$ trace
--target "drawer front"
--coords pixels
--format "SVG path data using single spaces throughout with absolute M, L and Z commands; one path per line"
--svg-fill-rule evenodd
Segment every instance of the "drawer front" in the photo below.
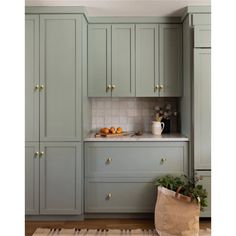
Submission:
M 85 198 L 85 212 L 88 213 L 145 213 L 154 212 L 155 203 L 156 197 L 156 188 L 152 182 L 131 182 L 133 183 L 127 182 L 89 182 L 87 179 L 86 183 Z
M 183 174 L 187 170 L 186 153 L 186 144 L 175 145 L 165 146 L 144 146 L 140 145 L 130 146 L 119 146 L 115 145 L 111 146 L 105 144 L 100 146 L 87 144 L 86 149 L 86 157 L 85 161 L 86 165 L 86 171 L 85 173 L 87 177 L 137 177 L 135 176 L 144 177 L 155 177 L 157 173 L 164 173 L 162 174 L 170 173 Z
M 195 26 L 194 29 L 194 47 L 197 48 L 207 48 L 211 47 L 211 26 L 209 25 L 205 25 L 203 26 Z

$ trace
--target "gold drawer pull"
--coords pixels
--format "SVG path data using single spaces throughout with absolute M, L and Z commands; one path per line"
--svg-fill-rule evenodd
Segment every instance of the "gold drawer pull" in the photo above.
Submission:
M 155 91 L 159 89 L 159 85 L 157 85 L 153 88 L 155 88 Z
M 107 201 L 108 200 L 112 198 L 112 193 L 108 193 L 106 196 Z
M 106 92 L 110 91 L 108 90 L 111 89 L 111 85 L 108 85 L 106 88 Z
M 110 164 L 112 162 L 112 158 L 107 158 L 106 163 L 106 164 Z
M 39 89 L 39 85 L 38 84 L 35 86 L 35 90 L 38 90 Z
M 167 158 L 161 158 L 161 164 L 164 164 L 167 160 Z

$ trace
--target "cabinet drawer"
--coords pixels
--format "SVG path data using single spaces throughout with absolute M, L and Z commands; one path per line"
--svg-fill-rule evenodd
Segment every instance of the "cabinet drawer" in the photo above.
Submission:
M 156 196 L 156 188 L 152 182 L 97 182 L 89 182 L 87 179 L 86 183 L 85 198 L 85 212 L 88 213 L 140 213 L 153 212 L 155 204 Z
M 205 25 L 203 26 L 195 26 L 194 29 L 194 47 L 197 48 L 205 48 L 211 47 L 211 26 L 209 25 Z
M 164 144 L 155 144 L 151 145 L 145 144 L 120 144 L 116 143 L 111 145 L 103 144 L 86 144 L 86 159 L 85 161 L 86 169 L 85 173 L 87 177 L 152 177 L 156 176 L 157 172 L 165 174 L 170 173 L 183 174 L 187 168 L 186 155 L 186 143 L 173 143 L 168 145 Z

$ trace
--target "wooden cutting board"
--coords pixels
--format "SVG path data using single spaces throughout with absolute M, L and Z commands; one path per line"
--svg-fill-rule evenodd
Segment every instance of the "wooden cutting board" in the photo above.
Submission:
M 100 133 L 96 133 L 95 136 L 96 137 L 111 137 L 126 136 L 130 134 L 127 132 L 123 132 L 119 134 L 117 133 L 113 134 L 109 133 L 109 134 Z

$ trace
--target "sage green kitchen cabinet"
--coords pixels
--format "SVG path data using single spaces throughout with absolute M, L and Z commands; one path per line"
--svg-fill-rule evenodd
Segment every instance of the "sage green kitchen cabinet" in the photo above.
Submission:
M 199 179 L 199 184 L 203 185 L 207 192 L 207 202 L 208 206 L 204 208 L 204 211 L 202 211 L 200 216 L 203 217 L 211 217 L 211 171 L 196 171 L 195 174 L 200 180 Z
M 181 97 L 182 95 L 182 55 L 182 24 L 160 24 L 160 58 L 159 56 L 160 64 L 160 80 L 159 88 L 161 97 Z
M 112 86 L 112 97 L 131 97 L 135 95 L 135 73 L 134 66 L 135 60 L 134 49 L 135 45 L 134 36 L 134 25 L 124 24 L 120 24 L 116 25 L 112 25 Z
M 82 167 L 81 148 L 81 144 L 77 142 L 41 142 L 40 145 L 40 152 L 43 153 L 40 159 L 40 214 L 82 214 Z
M 49 15 L 40 15 L 40 141 L 80 141 L 81 137 L 81 101 L 82 53 L 82 36 L 81 32 L 82 24 L 82 15 L 64 14 L 55 14 Z
M 136 97 L 152 97 L 159 96 L 159 38 L 159 24 L 137 24 L 136 27 Z
M 194 102 L 193 106 L 194 110 L 194 168 L 200 170 L 207 170 L 211 169 L 211 49 L 198 49 L 194 48 L 194 89 L 193 94 L 194 98 Z
M 137 24 L 136 27 L 136 97 L 182 97 L 182 24 Z
M 134 25 L 124 24 L 111 25 L 103 24 L 92 24 L 88 26 L 88 97 L 126 97 L 135 96 L 135 71 L 134 67 L 135 59 L 134 48 L 135 44 L 134 37 Z
M 25 95 L 26 99 L 25 100 L 25 141 L 39 141 L 39 95 L 38 91 L 39 87 L 39 15 L 26 15 L 25 22 Z
M 37 142 L 26 142 L 25 147 L 25 213 L 28 215 L 35 215 L 39 214 L 39 143 Z
M 92 24 L 88 26 L 88 97 L 110 97 L 111 95 L 111 37 L 111 25 L 101 24 Z
M 197 48 L 207 48 L 211 47 L 211 25 L 199 25 L 194 27 L 194 47 Z

